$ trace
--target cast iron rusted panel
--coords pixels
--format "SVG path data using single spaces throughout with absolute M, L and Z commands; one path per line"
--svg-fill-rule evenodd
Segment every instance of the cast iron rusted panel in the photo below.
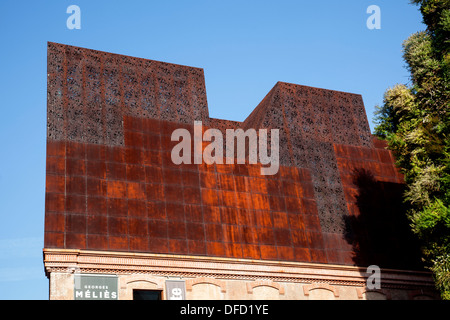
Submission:
M 53 43 L 48 43 L 48 139 L 64 140 L 111 145 L 123 145 L 123 129 L 121 120 L 124 115 L 165 120 L 191 124 L 195 120 L 201 120 L 207 125 L 209 120 L 203 71 L 202 69 L 108 53 Z
M 202 255 L 344 264 L 348 265 L 398 261 L 382 254 L 382 247 L 375 247 L 374 256 L 366 230 L 368 226 L 355 219 L 373 199 L 367 196 L 367 189 L 394 190 L 391 194 L 397 194 L 403 178 L 394 168 L 392 155 L 377 141 L 373 144 L 361 97 L 357 95 L 278 82 L 244 122 L 209 119 L 203 70 L 199 69 L 57 44 L 48 43 L 48 115 L 45 247 Z M 279 174 L 261 177 L 259 165 L 242 164 L 222 165 L 191 164 L 175 165 L 169 155 L 176 142 L 171 141 L 171 133 L 179 127 L 193 132 L 193 120 L 201 120 L 206 128 L 217 128 L 225 134 L 226 129 L 280 129 L 280 166 Z M 373 173 L 373 180 L 365 180 L 352 170 L 357 167 Z M 398 243 L 393 235 L 386 243 Z M 355 179 L 360 182 L 358 190 L 354 183 Z
M 372 147 L 372 140 L 361 96 L 353 94 L 278 82 L 275 86 L 252 113 L 244 122 L 245 127 L 269 127 L 280 128 L 280 135 L 282 142 L 280 146 L 281 154 L 280 158 L 283 165 L 303 167 L 311 170 L 322 229 L 325 232 L 335 232 L 343 234 L 345 230 L 345 223 L 344 218 L 348 212 L 340 179 L 333 147 L 333 143 Z

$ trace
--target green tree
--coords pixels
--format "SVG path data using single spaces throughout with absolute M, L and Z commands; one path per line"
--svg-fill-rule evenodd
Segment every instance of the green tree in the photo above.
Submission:
M 423 255 L 426 265 L 433 273 L 437 287 L 440 291 L 443 299 L 450 299 L 450 89 L 449 85 L 450 75 L 450 0 L 413 0 L 412 3 L 419 5 L 427 30 L 413 34 L 403 43 L 403 56 L 410 74 L 411 83 L 407 85 L 399 84 L 385 91 L 383 105 L 375 110 L 375 134 L 388 142 L 388 148 L 394 152 L 398 166 L 404 174 L 407 187 L 405 198 L 412 208 L 408 213 L 412 230 L 423 243 Z

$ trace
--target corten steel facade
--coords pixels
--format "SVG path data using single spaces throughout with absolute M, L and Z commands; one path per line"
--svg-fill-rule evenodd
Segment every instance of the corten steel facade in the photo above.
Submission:
M 83 272 L 103 272 L 131 274 L 135 272 L 158 275 L 158 268 L 139 269 L 131 261 L 126 269 L 106 267 L 98 261 L 85 266 L 78 260 L 85 256 L 108 258 L 111 252 L 125 259 L 139 256 L 141 260 L 174 260 L 230 262 L 251 268 L 275 261 L 294 268 L 335 266 L 360 268 L 372 265 L 398 270 L 418 270 L 420 266 L 417 253 L 404 218 L 401 197 L 404 177 L 396 170 L 392 153 L 385 149 L 385 144 L 371 135 L 361 95 L 278 82 L 243 123 L 209 118 L 203 69 L 195 68 L 107 53 L 52 43 L 48 43 L 48 116 L 44 263 L 48 274 L 63 272 L 72 263 Z M 176 165 L 171 161 L 171 150 L 178 142 L 171 142 L 172 131 L 182 127 L 192 132 L 195 119 L 202 121 L 204 128 L 231 129 L 280 129 L 280 171 L 274 176 L 261 176 L 259 165 L 239 164 L 208 165 L 204 164 Z M 404 281 L 398 287 L 410 290 L 432 290 L 427 273 L 410 273 L 422 280 Z M 185 265 L 185 276 L 192 282 L 206 278 L 221 282 L 219 273 L 196 273 Z M 318 282 L 333 284 L 333 271 L 327 277 L 319 276 Z M 246 275 L 252 281 L 266 281 L 268 276 Z M 355 282 L 363 293 L 365 275 Z M 272 282 L 283 277 L 272 269 Z M 176 274 L 161 267 L 160 275 Z M 316 282 L 303 279 L 310 286 Z M 296 282 L 292 277 L 283 281 Z M 334 281 L 346 285 L 343 279 Z

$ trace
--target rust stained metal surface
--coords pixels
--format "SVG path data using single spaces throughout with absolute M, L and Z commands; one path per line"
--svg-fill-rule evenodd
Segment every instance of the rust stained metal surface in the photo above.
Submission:
M 125 115 L 186 123 L 191 123 L 195 120 L 202 120 L 206 125 L 209 119 L 203 70 L 202 69 L 137 58 L 53 43 L 48 43 L 48 138 L 55 140 L 67 140 L 80 142 L 113 145 L 123 145 L 124 141 L 122 119 Z
M 398 250 L 409 241 L 394 213 L 402 209 L 399 201 L 404 178 L 397 172 L 391 152 L 383 149 L 383 143 L 372 138 L 360 95 L 278 82 L 243 123 L 210 118 L 207 105 L 204 76 L 202 69 L 124 56 L 53 43 L 48 43 L 48 107 L 45 247 L 185 254 L 356 265 L 376 264 L 399 268 L 406 264 L 410 267 L 415 258 L 414 253 L 399 255 Z M 201 120 L 205 126 L 224 131 L 228 128 L 275 128 L 280 130 L 280 170 L 275 176 L 261 176 L 259 165 L 174 165 L 169 156 L 175 143 L 169 138 L 174 129 L 185 128 L 192 131 L 194 120 Z M 383 221 L 377 217 L 381 211 Z

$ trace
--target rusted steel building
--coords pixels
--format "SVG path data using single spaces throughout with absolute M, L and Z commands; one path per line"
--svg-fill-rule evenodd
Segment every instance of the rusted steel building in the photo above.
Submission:
M 430 274 L 421 270 L 417 249 L 409 232 L 402 202 L 403 177 L 395 167 L 393 156 L 384 143 L 371 135 L 361 95 L 278 82 L 244 122 L 228 121 L 209 117 L 203 69 L 119 55 L 54 43 L 48 43 L 48 112 L 44 265 L 50 283 L 50 299 L 396 299 L 435 298 Z M 195 121 L 202 121 L 204 129 L 217 128 L 225 134 L 226 129 L 278 129 L 280 134 L 280 168 L 276 175 L 261 175 L 259 164 L 173 164 L 170 151 L 178 142 L 171 141 L 171 132 L 181 127 L 193 133 Z M 366 286 L 374 274 L 366 272 L 370 265 L 379 265 L 381 280 L 378 287 Z

